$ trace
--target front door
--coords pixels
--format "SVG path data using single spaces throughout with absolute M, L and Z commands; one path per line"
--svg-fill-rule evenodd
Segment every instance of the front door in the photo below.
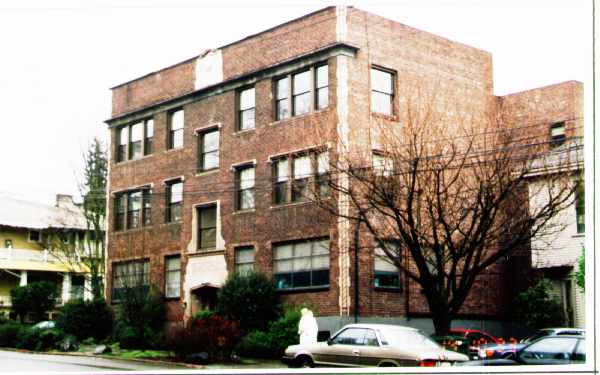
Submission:
M 331 344 L 323 348 L 323 351 L 316 356 L 315 361 L 329 364 L 345 366 L 358 366 L 360 353 L 363 346 L 366 328 L 347 328 L 331 339 Z

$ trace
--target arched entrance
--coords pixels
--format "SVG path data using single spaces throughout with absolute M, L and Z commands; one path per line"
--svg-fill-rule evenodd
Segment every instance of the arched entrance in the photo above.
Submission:
M 190 290 L 191 299 L 190 316 L 194 316 L 198 312 L 204 310 L 216 310 L 217 294 L 219 286 L 209 283 L 204 283 L 195 287 Z

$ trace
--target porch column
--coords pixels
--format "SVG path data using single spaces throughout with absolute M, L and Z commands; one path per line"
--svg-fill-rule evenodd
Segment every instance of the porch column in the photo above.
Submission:
M 69 301 L 71 292 L 71 277 L 70 273 L 65 273 L 63 274 L 62 297 L 62 302 L 63 304 Z
M 91 274 L 85 274 L 84 279 L 84 292 L 83 296 L 84 300 L 92 300 L 93 297 L 92 290 Z
M 27 278 L 28 275 L 26 270 L 21 270 L 20 273 L 20 281 L 19 286 L 26 286 L 27 284 L 28 283 Z

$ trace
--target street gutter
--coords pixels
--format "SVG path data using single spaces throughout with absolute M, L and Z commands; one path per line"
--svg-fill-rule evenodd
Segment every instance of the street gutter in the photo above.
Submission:
M 104 359 L 126 361 L 142 363 L 159 365 L 177 367 L 184 367 L 192 369 L 206 369 L 206 367 L 201 365 L 197 365 L 179 362 L 166 361 L 137 358 L 124 358 L 113 355 L 97 355 L 78 352 L 43 351 L 43 352 L 12 348 L 0 347 L 0 350 L 23 353 L 29 354 L 50 355 L 70 356 L 77 357 L 83 357 L 100 358 Z

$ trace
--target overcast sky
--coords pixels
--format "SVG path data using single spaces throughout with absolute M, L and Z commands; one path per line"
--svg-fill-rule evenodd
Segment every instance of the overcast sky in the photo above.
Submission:
M 45 1 L 3 0 L 0 4 L 0 105 L 2 110 L 0 117 L 0 193 L 34 201 L 52 203 L 56 193 L 78 194 L 76 172 L 82 169 L 82 154 L 93 136 L 108 140 L 108 131 L 103 121 L 110 117 L 111 97 L 109 87 L 194 56 L 208 48 L 215 48 L 332 4 L 318 1 L 190 1 L 183 0 Z M 519 0 L 472 0 L 401 0 L 397 1 L 355 1 L 352 5 L 419 29 L 491 52 L 493 56 L 495 95 L 501 95 L 568 80 L 587 81 L 591 70 L 591 2 L 582 0 Z

